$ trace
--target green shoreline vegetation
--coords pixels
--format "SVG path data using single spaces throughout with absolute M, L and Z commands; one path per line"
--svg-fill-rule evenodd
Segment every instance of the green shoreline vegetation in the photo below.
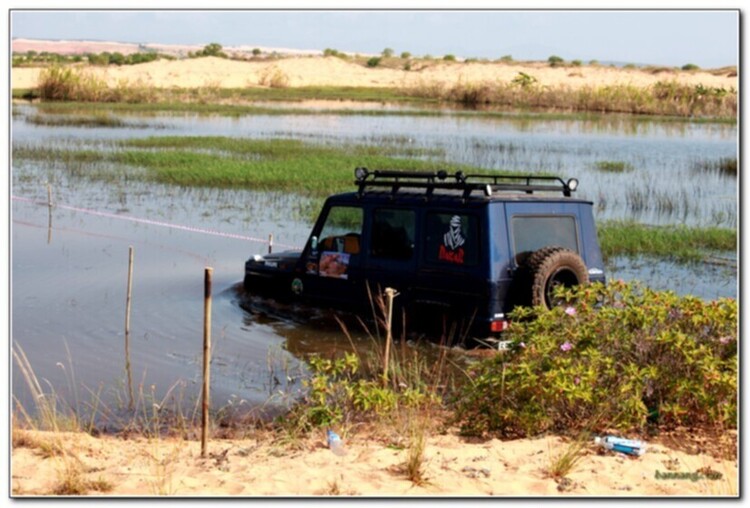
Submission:
M 558 120 L 562 121 L 579 120 L 587 121 L 622 120 L 641 123 L 645 122 L 707 124 L 736 124 L 736 118 L 690 117 L 655 115 L 631 115 L 626 113 L 570 112 L 543 110 L 532 110 L 520 108 L 504 110 L 461 109 L 441 109 L 436 101 L 412 102 L 403 103 L 416 106 L 412 109 L 373 109 L 357 107 L 343 109 L 333 108 L 283 107 L 236 104 L 210 103 L 207 98 L 204 102 L 67 102 L 42 102 L 34 104 L 39 111 L 48 114 L 73 114 L 111 112 L 126 114 L 188 114 L 236 117 L 255 115 L 278 116 L 388 116 L 411 117 L 475 117 L 521 120 Z M 339 99 L 365 102 L 378 102 L 373 99 Z M 301 102 L 309 99 L 299 98 L 293 100 Z M 271 101 L 282 101 L 285 99 L 267 99 Z M 317 100 L 312 93 L 309 100 Z
M 390 146 L 344 145 L 318 145 L 291 139 L 244 139 L 221 137 L 166 136 L 115 141 L 111 149 L 74 148 L 52 148 L 14 144 L 12 157 L 17 160 L 36 160 L 49 163 L 62 163 L 74 176 L 115 182 L 125 176 L 170 185 L 245 189 L 291 192 L 308 196 L 320 201 L 332 193 L 353 190 L 353 167 L 365 166 L 371 169 L 432 170 L 444 154 L 440 149 L 416 148 L 396 143 Z M 607 221 L 599 224 L 600 244 L 605 257 L 642 255 L 671 258 L 679 262 L 696 262 L 705 259 L 709 252 L 736 250 L 737 241 L 735 229 L 713 227 L 651 226 L 631 222 Z M 440 167 L 450 172 L 457 171 L 498 174 L 482 168 L 440 161 Z

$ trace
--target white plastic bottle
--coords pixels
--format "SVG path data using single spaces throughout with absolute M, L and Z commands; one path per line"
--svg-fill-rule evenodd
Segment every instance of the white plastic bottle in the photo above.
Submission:
M 607 436 L 603 438 L 599 437 L 595 437 L 595 443 L 602 446 L 607 449 L 610 450 L 636 456 L 642 456 L 646 450 L 646 445 L 642 441 L 625 439 L 612 436 Z
M 327 431 L 327 439 L 329 448 L 335 455 L 342 456 L 346 455 L 347 452 L 341 439 L 336 433 L 329 429 Z

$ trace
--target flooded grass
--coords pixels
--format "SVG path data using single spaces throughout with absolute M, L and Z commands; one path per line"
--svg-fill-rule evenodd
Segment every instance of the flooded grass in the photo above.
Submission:
M 492 171 L 509 171 L 528 174 L 543 173 L 577 178 L 582 182 L 576 196 L 596 202 L 598 220 L 631 220 L 652 224 L 684 223 L 688 225 L 734 227 L 737 222 L 736 192 L 732 179 L 706 171 L 701 178 L 694 178 L 693 166 L 698 162 L 732 158 L 736 152 L 736 126 L 721 124 L 692 125 L 686 122 L 649 122 L 620 114 L 587 120 L 525 118 L 521 115 L 504 118 L 470 117 L 342 116 L 334 112 L 327 116 L 272 115 L 236 117 L 219 115 L 207 117 L 196 113 L 138 112 L 127 110 L 128 104 L 100 104 L 52 103 L 50 108 L 15 104 L 14 111 L 21 112 L 13 130 L 19 157 L 24 155 L 24 148 L 41 146 L 41 153 L 29 155 L 42 160 L 48 148 L 107 151 L 188 151 L 229 160 L 268 159 L 268 154 L 244 153 L 229 141 L 240 133 L 243 138 L 273 140 L 300 140 L 312 146 L 330 148 L 358 155 L 358 166 L 362 157 L 384 155 L 392 158 L 477 167 Z M 154 129 L 70 129 L 39 126 L 24 121 L 40 111 L 62 117 L 107 115 L 136 123 L 152 122 Z M 159 135 L 168 134 L 165 142 L 151 141 L 142 147 L 119 146 L 117 140 Z M 321 104 L 291 103 L 278 108 L 280 114 L 290 107 L 319 113 Z M 220 185 L 246 184 L 236 174 Z M 99 164 L 128 166 L 109 156 Z M 180 182 L 173 175 L 161 172 L 165 182 Z M 189 185 L 215 185 L 201 178 Z M 49 143 L 36 142 L 39 137 L 51 139 Z M 152 155 L 148 165 L 159 165 Z M 349 174 L 342 186 L 351 186 Z M 156 171 L 142 170 L 155 177 Z M 98 176 L 105 178 L 104 167 Z
M 434 169 L 438 167 L 451 170 L 488 172 L 480 168 L 393 157 L 388 154 L 400 147 L 347 145 L 334 147 L 310 144 L 298 140 L 282 139 L 263 140 L 220 137 L 152 137 L 115 142 L 110 150 L 42 148 L 27 146 L 14 146 L 14 159 L 42 161 L 56 168 L 62 168 L 69 176 L 120 185 L 130 181 L 154 182 L 170 186 L 181 186 L 185 188 L 246 189 L 304 195 L 314 199 L 303 208 L 296 211 L 295 216 L 306 219 L 314 218 L 322 199 L 332 193 L 352 190 L 352 169 L 361 163 L 372 169 Z M 707 251 L 736 251 L 736 231 L 729 228 L 673 226 L 652 226 L 626 221 L 604 221 L 599 224 L 599 237 L 604 257 L 647 255 L 672 259 L 678 262 L 692 262 L 705 259 Z M 659 206 L 662 213 L 676 203 L 655 201 L 642 206 Z
M 597 170 L 610 173 L 621 173 L 626 172 L 634 170 L 633 169 L 632 165 L 623 161 L 599 161 L 594 164 Z
M 692 262 L 704 260 L 710 251 L 735 251 L 737 247 L 737 234 L 735 230 L 715 227 L 651 226 L 630 222 L 613 221 L 598 224 L 598 235 L 602 252 L 605 258 L 625 255 L 629 256 L 646 255 L 671 259 L 681 262 Z
M 737 177 L 738 173 L 737 158 L 726 157 L 728 158 L 721 158 L 717 160 L 704 160 L 695 162 L 693 166 L 694 172 L 699 173 L 719 174 L 720 175 L 730 177 Z
M 62 162 L 72 165 L 100 163 L 100 170 L 81 175 L 99 179 L 110 177 L 103 163 L 145 169 L 145 173 L 134 176 L 165 184 L 225 188 L 247 188 L 257 190 L 282 191 L 322 197 L 334 192 L 352 190 L 353 168 L 364 165 L 370 169 L 421 170 L 445 169 L 450 172 L 457 171 L 487 173 L 485 169 L 468 165 L 410 158 L 418 155 L 427 157 L 433 155 L 430 151 L 414 148 L 356 145 L 321 146 L 290 139 L 275 139 L 267 140 L 218 137 L 154 137 L 126 140 L 113 145 L 118 149 L 106 150 L 48 148 L 25 145 L 14 146 L 13 158 Z
M 150 124 L 129 122 L 117 117 L 108 115 L 78 116 L 69 116 L 36 114 L 26 117 L 26 122 L 35 125 L 57 127 L 73 127 L 96 128 L 140 128 L 155 127 Z

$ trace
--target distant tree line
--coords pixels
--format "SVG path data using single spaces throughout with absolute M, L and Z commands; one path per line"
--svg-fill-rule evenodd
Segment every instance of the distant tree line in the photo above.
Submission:
M 82 55 L 65 55 L 43 51 L 44 52 L 38 52 L 31 50 L 24 53 L 13 53 L 12 58 L 12 66 L 16 67 L 40 64 L 62 64 L 85 63 L 102 66 L 111 65 L 133 65 L 150 62 L 159 59 L 174 59 L 174 57 L 154 52 L 141 52 L 125 55 L 118 52 L 87 53 Z

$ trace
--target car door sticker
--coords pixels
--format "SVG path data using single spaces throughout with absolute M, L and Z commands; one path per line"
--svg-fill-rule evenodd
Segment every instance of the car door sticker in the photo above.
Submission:
M 349 278 L 347 272 L 350 259 L 350 254 L 330 251 L 325 251 L 321 254 L 319 266 L 319 276 L 345 279 Z
M 449 230 L 443 236 L 443 244 L 439 246 L 438 260 L 459 264 L 463 264 L 465 252 L 463 246 L 465 243 L 465 239 L 462 234 L 461 219 L 460 215 L 454 215 L 450 221 Z

